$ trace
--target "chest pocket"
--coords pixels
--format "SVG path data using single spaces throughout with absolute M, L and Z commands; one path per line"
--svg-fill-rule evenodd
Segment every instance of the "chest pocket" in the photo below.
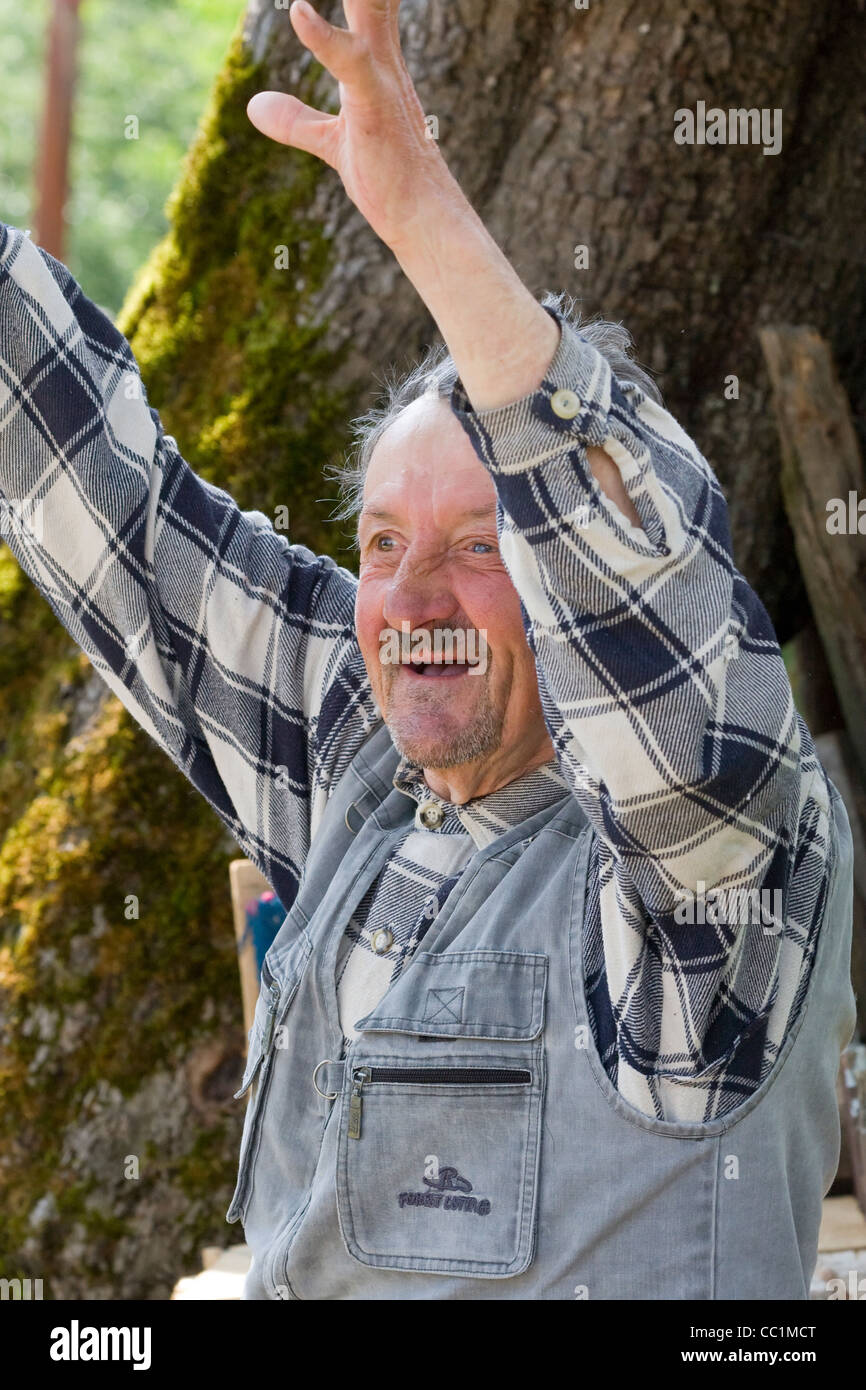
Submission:
M 503 1278 L 524 1272 L 535 1250 L 541 1127 L 545 1080 L 542 1038 L 547 968 L 546 955 L 481 950 L 417 955 L 374 1012 L 355 1024 L 364 1031 L 347 1052 L 342 1088 L 336 1183 L 340 1226 L 348 1252 L 361 1263 L 388 1269 Z

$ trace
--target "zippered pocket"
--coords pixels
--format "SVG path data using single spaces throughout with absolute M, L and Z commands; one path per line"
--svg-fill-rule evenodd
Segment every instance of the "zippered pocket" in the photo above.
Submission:
M 384 1268 L 506 1278 L 528 1268 L 534 1253 L 544 1069 L 543 1051 L 539 1043 L 505 1054 L 461 1054 L 429 1059 L 359 1054 L 357 1042 L 347 1062 L 341 1107 L 337 1165 L 337 1205 L 346 1250 L 359 1262 Z
M 382 1084 L 443 1085 L 531 1085 L 532 1075 L 527 1069 L 470 1067 L 466 1068 L 440 1067 L 421 1068 L 403 1067 L 362 1067 L 353 1068 L 349 1108 L 348 1138 L 355 1139 L 361 1138 L 362 1091 L 364 1086 Z

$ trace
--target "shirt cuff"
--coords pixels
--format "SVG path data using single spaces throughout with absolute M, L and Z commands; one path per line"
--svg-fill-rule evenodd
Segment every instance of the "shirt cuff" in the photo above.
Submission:
M 608 433 L 608 417 L 611 401 L 612 374 L 607 360 L 556 311 L 543 306 L 560 328 L 560 339 L 556 352 L 538 389 L 512 403 L 481 411 L 474 410 L 459 376 L 452 390 L 451 401 L 452 410 L 470 434 L 487 435 L 496 440 L 496 462 L 504 468 L 519 463 L 532 454 L 552 447 L 558 434 L 566 448 L 569 437 L 601 446 Z
M 543 476 L 563 509 L 560 515 L 571 516 L 579 499 L 578 510 L 605 522 L 630 549 L 659 558 L 670 556 L 668 505 L 664 503 L 644 428 L 637 419 L 631 394 L 639 389 L 628 385 L 628 395 L 613 373 L 608 360 L 557 311 L 543 305 L 561 328 L 560 343 L 539 387 L 514 403 L 475 412 L 459 376 L 451 392 L 450 408 L 467 433 L 478 456 L 495 480 L 501 500 L 509 510 L 509 498 L 520 494 L 519 478 Z M 604 447 L 618 466 L 625 488 L 643 522 L 637 528 L 602 495 L 586 457 L 586 446 Z M 519 510 L 529 519 L 525 499 Z

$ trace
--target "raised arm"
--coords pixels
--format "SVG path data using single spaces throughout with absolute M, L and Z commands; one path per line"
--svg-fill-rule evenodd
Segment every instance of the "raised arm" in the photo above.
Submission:
M 588 893 L 589 970 L 599 1047 L 620 1091 L 644 1112 L 684 1120 L 714 1119 L 743 1099 L 767 1076 L 802 1003 L 836 864 L 838 795 L 823 773 L 808 729 L 796 710 L 778 643 L 765 608 L 733 563 L 725 500 L 709 465 L 670 414 L 633 383 L 619 383 L 602 355 L 565 321 L 561 344 L 537 391 L 510 406 L 475 413 L 459 383 L 451 403 L 498 487 L 502 556 L 524 604 L 546 720 L 562 768 L 595 829 Z M 600 446 L 613 458 L 642 526 L 633 526 L 594 480 L 587 454 Z
M 834 813 L 839 799 L 817 762 L 809 733 L 796 711 L 775 634 L 763 606 L 733 564 L 724 498 L 708 463 L 672 417 L 635 385 L 618 382 L 605 358 L 566 323 L 534 300 L 473 212 L 426 133 L 424 116 L 402 58 L 397 27 L 398 0 L 344 0 L 349 30 L 330 25 L 297 0 L 290 15 L 300 39 L 340 82 L 341 110 L 335 117 L 315 112 L 291 96 L 263 92 L 249 104 L 250 119 L 269 136 L 318 155 L 338 171 L 349 195 L 396 256 L 441 328 L 461 377 L 451 403 L 497 487 L 501 554 L 523 605 L 549 731 L 561 765 L 596 832 L 590 869 L 588 929 L 597 1037 L 605 1064 L 623 1094 L 648 1113 L 698 1121 L 722 1113 L 751 1092 L 771 1067 L 802 998 L 835 863 Z M 741 927 L 697 906 L 721 889 L 743 893 L 770 890 L 770 911 Z
M 21 232 L 0 223 L 0 495 L 3 540 L 108 685 L 216 810 L 237 840 L 289 906 L 330 782 L 339 776 L 377 717 L 353 631 L 354 577 L 331 560 L 289 543 L 261 512 L 242 512 L 228 495 L 192 473 L 149 405 L 130 346 L 63 267 Z

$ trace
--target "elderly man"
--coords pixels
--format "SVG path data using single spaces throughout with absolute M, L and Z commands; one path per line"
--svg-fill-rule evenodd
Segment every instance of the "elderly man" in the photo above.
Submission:
M 396 0 L 344 0 L 349 29 L 333 28 L 300 0 L 290 13 L 298 37 L 340 83 L 341 112 L 325 116 L 278 92 L 255 96 L 248 115 L 262 133 L 326 160 L 431 309 L 451 354 L 432 353 L 359 427 L 346 511 L 358 511 L 359 577 L 283 537 L 191 472 L 145 402 L 129 347 L 59 265 L 9 228 L 0 252 L 0 484 L 8 504 L 40 503 L 39 524 L 8 528 L 15 554 L 112 689 L 212 804 L 291 910 L 267 955 L 241 1091 L 249 1096 L 231 1221 L 242 1220 L 253 1255 L 248 1299 L 806 1298 L 821 1208 L 839 1153 L 834 1073 L 855 1021 L 850 981 L 851 843 L 845 812 L 797 712 L 769 618 L 731 559 L 725 504 L 711 469 L 627 354 L 623 330 L 576 324 L 562 298 L 533 299 L 470 209 L 431 140 L 400 50 Z

